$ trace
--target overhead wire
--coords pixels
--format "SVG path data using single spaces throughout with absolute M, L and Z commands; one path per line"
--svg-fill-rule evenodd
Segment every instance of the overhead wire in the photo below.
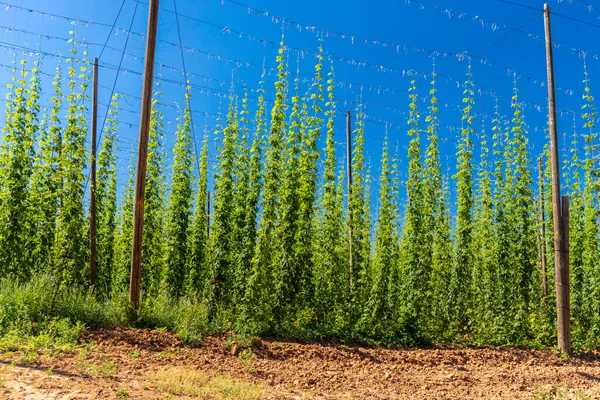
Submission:
M 559 17 L 579 23 L 597 28 L 600 28 L 600 25 L 587 21 L 577 18 L 572 17 L 564 14 L 558 13 L 554 10 L 550 10 L 550 13 Z M 509 4 L 523 8 L 530 9 L 538 11 L 543 11 L 538 8 L 526 5 L 512 1 L 508 0 L 496 0 L 503 3 Z M 584 0 L 575 0 L 571 2 L 566 3 L 560 6 L 555 9 L 559 9 L 571 4 L 578 3 L 576 2 L 581 1 L 590 7 Z
M 191 87 L 200 90 L 201 92 L 205 91 L 216 95 L 222 98 L 231 94 L 231 90 L 223 90 L 211 88 L 205 86 L 194 84 L 187 84 Z M 120 72 L 131 73 L 138 75 L 142 75 L 142 72 L 131 70 L 124 68 L 119 68 L 116 66 L 105 63 L 102 63 L 104 68 L 113 69 Z M 186 83 L 170 79 L 159 77 L 157 80 L 176 85 L 185 87 Z M 534 104 L 527 102 L 523 102 L 523 104 L 538 111 L 541 111 L 542 106 L 538 104 Z M 35 54 L 37 51 L 23 46 L 6 44 L 8 47 L 25 49 Z M 73 57 L 64 56 L 54 53 L 42 52 L 43 54 L 68 59 Z M 563 113 L 572 113 L 572 111 L 567 110 Z M 77 58 L 78 60 L 87 61 L 87 60 L 81 58 Z M 492 93 L 490 94 L 497 97 L 502 97 Z M 234 96 L 239 96 L 242 94 L 235 93 Z M 255 95 L 248 98 L 256 99 Z M 390 122 L 390 126 L 395 125 Z M 0 42 L 1 47 L 3 42 Z M 273 101 L 268 99 L 267 99 L 267 101 Z
M 118 70 L 115 76 L 109 99 L 109 104 L 112 99 L 114 95 L 119 76 L 128 42 L 129 42 L 130 34 L 128 33 L 124 44 L 119 63 Z M 96 144 L 95 143 L 97 149 L 100 144 L 102 138 L 110 107 L 107 107 L 105 113 L 101 127 Z M 137 12 L 138 4 L 136 3 L 132 16 L 130 24 L 130 31 L 133 25 L 135 18 Z M 91 171 L 88 175 L 84 188 L 84 196 L 88 185 L 90 178 Z
M 330 55 L 331 58 L 359 68 L 364 67 L 372 68 L 380 72 L 395 72 L 403 74 L 409 74 L 426 75 L 427 73 L 416 71 L 401 69 L 389 66 L 371 63 L 358 60 L 354 60 L 343 57 Z M 179 16 L 220 29 L 223 33 L 236 33 L 239 37 L 243 37 L 273 46 L 281 45 L 277 42 L 254 36 L 222 26 L 216 25 L 178 12 Z M 191 52 L 205 54 L 210 58 L 214 57 L 222 61 L 245 65 L 254 66 L 262 68 L 261 65 L 250 63 L 245 61 L 232 59 L 191 47 L 180 46 Z M 516 70 L 497 64 L 485 59 L 479 58 L 482 64 L 501 69 L 512 75 L 516 73 L 535 83 L 541 83 L 543 80 L 528 76 Z M 466 53 L 454 53 L 428 49 L 420 49 L 412 48 L 414 51 L 448 55 L 456 57 L 459 61 L 467 58 Z M 32 10 L 43 14 L 67 19 L 69 21 L 79 21 L 86 24 L 99 24 L 104 26 L 108 25 L 87 20 L 79 20 L 69 17 Z M 294 50 L 304 54 L 318 55 L 315 51 L 294 47 L 286 46 L 286 48 Z M 179 44 L 159 39 L 158 43 L 174 46 L 180 48 Z M 450 77 L 443 77 L 456 83 L 460 83 L 460 80 Z M 129 31 L 129 33 L 144 37 L 143 33 Z M 557 90 L 576 92 L 573 90 L 557 87 Z M 31 9 L 15 6 L 13 7 L 23 10 L 31 11 Z M 348 83 L 349 86 L 363 85 L 358 83 Z M 173 13 L 173 11 L 161 8 L 162 11 Z M 142 4 L 148 4 L 140 0 L 133 0 Z M 269 70 L 276 71 L 275 67 L 270 67 Z M 141 57 L 134 55 L 135 59 L 141 59 Z M 583 51 L 583 50 L 571 48 L 571 50 Z M 404 45 L 403 49 L 411 49 Z M 373 42 L 381 43 L 383 42 L 374 40 Z M 6 3 L 0 1 L 0 4 L 8 4 Z M 426 3 L 416 2 L 420 5 Z M 363 86 L 368 88 L 368 84 Z M 379 88 L 369 88 L 375 90 Z M 594 56 L 592 53 L 587 53 Z
M 179 31 L 179 36 L 180 42 L 178 46 L 182 55 L 182 62 L 184 65 L 184 73 L 186 76 L 186 81 L 184 84 L 188 85 L 187 84 L 188 82 L 187 77 L 188 73 L 185 69 L 185 60 L 184 60 L 182 52 L 183 46 L 181 42 L 181 36 Z M 119 67 L 115 68 L 118 72 L 125 71 L 125 70 Z M 131 29 L 131 25 L 130 24 L 130 28 L 128 31 L 128 39 L 130 34 L 132 33 Z M 173 83 L 177 83 L 181 83 L 176 81 L 170 80 L 164 80 Z M 56 57 L 56 54 L 48 53 L 44 53 L 46 54 L 55 55 Z M 137 71 L 133 71 L 129 70 L 128 72 L 132 72 L 137 73 Z M 223 91 L 220 91 L 224 94 L 229 92 Z M 395 124 L 389 123 L 389 126 L 393 126 Z M 201 89 L 207 89 L 209 88 L 201 87 Z M 175 14 L 177 15 L 178 14 L 175 10 Z M 123 55 L 125 53 L 122 53 L 122 57 Z M 179 25 L 178 28 L 179 30 Z M 113 29 L 112 27 L 111 30 Z
M 201 175 L 198 149 L 196 141 L 195 131 L 193 121 L 193 116 L 191 112 L 191 97 L 189 87 L 187 84 L 189 83 L 183 50 L 179 19 L 177 11 L 177 1 L 173 0 L 175 12 L 177 30 L 182 66 L 184 74 L 184 78 L 186 83 L 186 87 L 185 88 L 187 97 L 186 106 L 190 108 L 190 114 L 191 130 L 194 144 L 196 164 L 198 172 Z
M 516 31 L 512 31 L 493 43 L 477 53 L 475 54 L 478 55 L 492 48 L 512 35 Z M 524 6 L 526 8 L 530 9 L 535 10 L 542 13 L 536 15 L 535 17 L 529 20 L 517 28 L 519 30 L 523 28 L 528 25 L 542 16 L 544 11 L 534 7 Z M 496 0 L 500 2 L 516 5 L 520 4 L 507 0 Z M 573 2 L 564 4 L 561 6 L 557 7 L 558 10 L 570 4 L 577 2 L 579 0 L 574 0 Z
M 120 7 L 116 17 L 110 30 L 108 34 L 103 47 L 97 59 L 101 59 L 101 58 L 112 35 L 112 33 L 115 27 L 119 17 L 120 16 L 126 1 L 127 0 L 123 0 Z
M 450 18 L 455 17 L 459 19 L 464 18 L 476 22 L 480 22 L 483 27 L 488 27 L 495 31 L 499 28 L 506 29 L 517 32 L 525 36 L 542 42 L 545 40 L 542 36 L 503 24 L 481 18 L 479 16 L 457 11 L 434 4 L 430 4 L 419 0 L 400 0 L 410 5 L 412 3 L 417 4 L 422 8 L 430 8 L 446 15 Z M 553 40 L 553 47 L 560 49 L 566 49 L 577 54 L 586 53 L 592 55 L 596 59 L 600 58 L 600 54 L 593 53 L 583 49 L 573 47 Z M 562 14 L 552 12 L 555 14 L 562 17 L 566 17 Z M 541 9 L 533 8 L 537 11 L 542 11 Z M 584 23 L 587 21 L 578 21 Z M 562 7 L 568 5 L 568 4 L 561 6 Z

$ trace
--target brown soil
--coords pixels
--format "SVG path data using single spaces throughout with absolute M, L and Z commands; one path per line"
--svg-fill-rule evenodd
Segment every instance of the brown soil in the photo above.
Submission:
M 209 377 L 225 376 L 260 387 L 263 398 L 276 399 L 310 398 L 315 399 L 419 399 L 444 398 L 448 399 L 567 398 L 600 398 L 600 357 L 596 353 L 565 361 L 550 351 L 529 350 L 510 348 L 472 348 L 456 346 L 434 346 L 423 349 L 391 349 L 267 340 L 260 340 L 249 350 L 228 343 L 224 336 L 205 338 L 200 346 L 192 348 L 185 346 L 171 334 L 148 330 L 116 329 L 93 329 L 85 332 L 74 353 L 55 356 L 44 355 L 25 364 L 21 353 L 0 354 L 0 399 L 150 399 L 179 398 L 177 390 L 167 388 L 157 375 L 166 370 L 184 374 L 188 371 L 199 371 Z M 204 394 L 208 398 L 228 398 Z

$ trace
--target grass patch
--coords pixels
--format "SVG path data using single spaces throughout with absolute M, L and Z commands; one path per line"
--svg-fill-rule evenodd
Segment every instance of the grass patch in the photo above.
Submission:
M 150 377 L 159 391 L 177 396 L 193 396 L 218 400 L 223 399 L 254 400 L 263 398 L 263 393 L 260 386 L 224 375 L 211 376 L 199 371 L 183 368 L 172 368 L 168 369 L 164 369 Z
M 105 358 L 102 363 L 102 364 L 98 369 L 101 376 L 108 378 L 113 378 L 116 376 L 118 367 L 112 362 Z
M 544 389 L 538 388 L 535 392 L 535 400 L 563 400 L 569 399 L 586 400 L 590 399 L 581 392 L 573 393 L 569 390 L 568 385 L 558 385 L 549 389 Z
M 59 286 L 55 278 L 45 275 L 34 276 L 28 283 L 17 283 L 15 279 L 7 278 L 0 280 L 0 352 L 20 352 L 25 353 L 34 351 L 40 354 L 48 352 L 72 352 L 83 329 L 91 327 L 112 327 L 116 326 L 129 327 L 159 328 L 174 333 L 183 341 L 189 343 L 198 343 L 204 334 L 209 331 L 208 311 L 204 303 L 196 299 L 175 299 L 164 293 L 155 297 L 142 299 L 137 317 L 131 310 L 126 293 L 102 300 L 84 288 Z
M 127 390 L 125 389 L 121 389 L 117 391 L 117 395 L 120 400 L 125 400 L 129 398 L 129 394 Z
M 238 358 L 240 362 L 244 368 L 247 372 L 252 373 L 256 371 L 256 370 L 253 359 L 253 351 L 250 349 L 245 349 L 239 353 Z
M 129 357 L 135 359 L 139 358 L 140 356 L 140 351 L 136 350 L 137 351 L 132 351 L 128 353 Z
M 40 359 L 40 355 L 36 352 L 32 350 L 25 350 L 21 352 L 20 361 L 23 364 L 28 365 L 32 365 L 37 363 Z

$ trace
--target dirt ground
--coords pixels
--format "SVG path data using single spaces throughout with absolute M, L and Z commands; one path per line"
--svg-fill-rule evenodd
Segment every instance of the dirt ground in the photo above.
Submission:
M 230 398 L 247 399 L 501 399 L 600 398 L 600 354 L 590 354 L 566 361 L 547 351 L 506 348 L 478 348 L 435 346 L 423 349 L 388 349 L 267 340 L 259 340 L 250 347 L 228 340 L 225 336 L 205 338 L 198 347 L 185 346 L 169 333 L 146 330 L 117 329 L 111 330 L 97 329 L 84 332 L 81 343 L 73 353 L 50 356 L 20 352 L 0 354 L 0 399 L 160 399 L 193 398 L 222 399 Z

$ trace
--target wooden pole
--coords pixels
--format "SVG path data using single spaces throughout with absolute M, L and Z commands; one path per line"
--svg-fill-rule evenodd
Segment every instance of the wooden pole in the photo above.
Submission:
M 138 153 L 135 196 L 134 210 L 132 256 L 130 283 L 130 302 L 136 311 L 139 306 L 141 274 L 143 227 L 144 221 L 144 208 L 148 146 L 149 128 L 152 96 L 152 92 L 158 16 L 159 8 L 159 0 L 149 0 L 148 22 L 146 47 L 141 108 Z
M 95 58 L 93 68 L 92 106 L 91 137 L 90 185 L 90 257 L 89 261 L 90 269 L 90 288 L 93 292 L 96 282 L 96 173 L 97 143 L 97 120 L 98 98 L 98 58 Z
M 350 288 L 353 288 L 353 242 L 352 219 L 351 201 L 352 195 L 352 187 L 353 183 L 352 174 L 352 148 L 351 125 L 351 114 L 349 110 L 347 111 L 346 126 L 347 148 L 347 170 L 348 174 L 347 178 L 348 196 L 348 213 L 350 222 L 349 225 L 349 258 L 350 280 Z
M 540 156 L 538 160 L 539 174 L 540 208 L 540 250 L 541 264 L 542 286 L 543 293 L 544 299 L 547 295 L 547 267 L 546 246 L 545 242 L 546 232 L 545 220 L 544 195 L 544 191 L 543 168 L 542 157 Z
M 571 350 L 570 335 L 570 319 L 569 286 L 568 278 L 569 273 L 568 257 L 566 251 L 565 244 L 560 189 L 560 174 L 558 148 L 557 129 L 553 61 L 553 54 L 550 19 L 550 10 L 547 2 L 544 6 L 544 14 L 545 36 L 547 69 L 548 89 L 549 123 L 552 181 L 552 191 L 555 259 L 556 275 L 557 330 L 558 344 L 560 351 L 569 354 Z

